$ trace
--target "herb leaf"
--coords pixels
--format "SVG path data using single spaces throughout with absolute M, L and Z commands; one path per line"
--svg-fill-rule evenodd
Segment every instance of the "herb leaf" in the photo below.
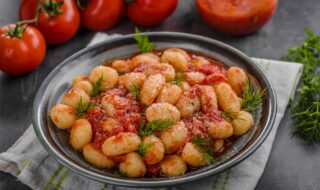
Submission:
M 99 93 L 102 87 L 103 79 L 103 74 L 101 74 L 101 75 L 97 81 L 93 83 L 92 88 L 91 98 L 92 97 L 96 97 Z
M 141 136 L 149 136 L 153 134 L 158 131 L 161 131 L 166 129 L 171 128 L 174 123 L 173 120 L 167 119 L 163 119 L 165 120 L 154 120 L 148 123 L 147 125 L 141 126 L 140 133 Z
M 94 108 L 95 106 L 95 105 L 88 102 L 83 102 L 82 97 L 81 95 L 80 98 L 78 102 L 77 103 L 76 110 L 76 114 L 78 118 L 82 118 L 84 114 L 84 112 L 85 112 L 90 108 Z
M 175 80 L 171 82 L 171 84 L 176 85 L 180 87 L 182 87 L 183 82 L 184 82 L 186 77 L 185 76 L 183 73 L 177 73 L 176 76 Z
M 147 151 L 151 150 L 149 149 L 153 147 L 154 143 L 140 143 L 138 146 L 138 152 L 143 156 L 147 153 L 149 152 Z
M 132 97 L 134 97 L 136 99 L 140 98 L 140 87 L 136 85 L 131 85 L 133 86 L 130 86 L 129 90 Z
M 256 110 L 262 102 L 262 100 L 264 96 L 266 91 L 265 89 L 261 91 L 262 90 L 255 90 L 249 80 L 244 84 L 243 89 L 243 95 L 242 100 L 243 100 L 241 104 L 241 109 L 250 112 Z
M 282 58 L 283 60 L 297 62 L 303 64 L 304 68 L 302 75 L 301 82 L 300 86 L 298 90 L 298 96 L 295 102 L 291 107 L 292 118 L 293 118 L 295 124 L 294 129 L 294 134 L 301 137 L 309 143 L 320 142 L 320 73 L 317 69 L 320 65 L 320 35 L 316 36 L 308 29 L 304 29 L 307 34 L 307 37 L 302 45 L 292 48 L 288 50 L 288 54 Z
M 135 34 L 134 39 L 136 40 L 138 48 L 139 48 L 141 52 L 145 53 L 146 52 L 151 52 L 153 49 L 153 45 L 149 40 L 148 36 L 142 35 L 141 34 L 141 33 L 137 27 L 135 29 Z
M 205 139 L 200 137 L 195 137 L 197 138 L 192 139 L 191 143 L 197 146 L 201 151 L 204 155 L 204 162 L 207 164 L 214 162 L 213 152 L 210 145 Z
M 124 173 L 122 172 L 118 169 L 114 171 L 114 175 L 117 177 L 128 177 L 127 173 Z

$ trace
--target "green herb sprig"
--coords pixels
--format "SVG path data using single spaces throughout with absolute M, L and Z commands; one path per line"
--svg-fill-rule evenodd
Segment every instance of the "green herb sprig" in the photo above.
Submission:
M 244 84 L 243 89 L 243 94 L 242 98 L 241 109 L 247 111 L 251 112 L 257 109 L 262 102 L 262 100 L 265 95 L 266 90 L 255 90 L 252 85 L 250 81 L 248 81 Z
M 117 177 L 128 177 L 127 173 L 122 172 L 118 169 L 114 171 L 114 175 Z
M 148 152 L 150 149 L 151 148 L 154 146 L 154 143 L 143 143 L 143 142 L 139 144 L 138 147 L 138 151 L 143 157 L 147 152 L 148 154 Z
M 143 136 L 149 136 L 155 133 L 156 132 L 171 128 L 174 123 L 173 120 L 167 119 L 163 119 L 165 120 L 154 120 L 150 122 L 145 125 L 142 125 L 140 129 L 140 135 Z
M 320 35 L 316 36 L 308 29 L 304 29 L 307 34 L 307 37 L 302 45 L 292 48 L 288 50 L 288 54 L 282 58 L 283 60 L 297 62 L 303 64 L 304 70 L 302 74 L 300 87 L 297 89 L 298 95 L 297 99 L 291 107 L 291 113 L 295 124 L 294 127 L 294 135 L 297 135 L 301 137 L 309 143 L 320 142 L 320 76 L 319 69 L 317 69 L 320 65 Z
M 171 84 L 176 85 L 180 87 L 182 87 L 183 83 L 184 82 L 186 78 L 184 74 L 182 73 L 177 73 L 174 81 L 171 82 Z
M 210 145 L 205 139 L 200 137 L 195 137 L 197 138 L 192 139 L 191 143 L 197 146 L 201 151 L 204 155 L 204 161 L 207 163 L 205 164 L 209 164 L 215 161 L 214 157 L 213 156 L 213 152 Z
M 130 85 L 129 92 L 130 90 L 130 95 L 136 99 L 139 99 L 140 97 L 140 87 L 136 85 L 132 85 L 131 87 Z
M 97 81 L 93 83 L 92 88 L 91 98 L 92 97 L 96 97 L 99 93 L 102 87 L 103 79 L 103 74 L 101 74 L 101 75 Z
M 146 52 L 151 52 L 153 49 L 153 45 L 149 40 L 148 36 L 142 35 L 139 29 L 136 26 L 135 30 L 135 34 L 134 39 L 136 40 L 138 48 L 139 48 L 141 52 L 145 53 Z
M 84 113 L 90 108 L 94 108 L 95 106 L 96 105 L 89 103 L 91 102 L 83 102 L 82 97 L 81 95 L 80 98 L 78 102 L 77 103 L 76 110 L 76 114 L 78 118 L 83 118 Z

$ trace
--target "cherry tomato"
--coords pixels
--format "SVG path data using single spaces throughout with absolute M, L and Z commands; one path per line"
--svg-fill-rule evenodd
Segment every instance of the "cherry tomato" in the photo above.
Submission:
M 90 30 L 103 30 L 108 29 L 112 27 L 118 22 L 121 17 L 124 10 L 124 0 L 90 0 L 88 3 L 81 12 L 81 24 L 86 28 Z
M 274 15 L 278 2 L 278 0 L 219 0 L 197 0 L 196 3 L 198 11 L 203 20 L 210 26 L 217 30 L 228 34 L 235 35 L 243 35 L 248 34 L 254 32 L 259 29 L 266 24 L 269 19 Z
M 130 20 L 132 20 L 135 24 L 145 26 L 151 26 L 156 25 L 160 23 L 172 14 L 176 8 L 178 3 L 178 0 L 134 0 L 128 4 L 127 9 L 127 14 Z
M 37 68 L 45 57 L 46 49 L 46 45 L 45 40 L 43 36 L 38 29 L 32 26 L 28 26 L 19 34 L 22 36 L 16 36 L 11 33 L 9 35 L 9 30 L 13 30 L 17 25 L 8 25 L 0 28 L 0 70 L 8 74 L 15 75 L 26 73 L 31 71 Z
M 71 39 L 75 35 L 79 28 L 80 24 L 80 14 L 74 1 L 75 0 L 46 0 L 45 3 L 47 4 L 53 3 L 56 7 L 54 12 L 53 10 L 53 6 L 49 7 L 46 9 L 43 3 L 39 6 L 43 9 L 40 13 L 37 21 L 36 26 L 43 34 L 48 44 L 53 45 L 58 45 L 63 43 Z M 36 16 L 34 15 L 32 16 L 37 8 L 37 4 L 29 2 L 29 3 L 22 2 L 20 8 L 20 12 L 19 14 L 22 20 L 27 20 Z M 24 0 L 27 1 L 34 1 L 38 2 L 38 0 Z M 62 3 L 61 7 L 56 5 Z

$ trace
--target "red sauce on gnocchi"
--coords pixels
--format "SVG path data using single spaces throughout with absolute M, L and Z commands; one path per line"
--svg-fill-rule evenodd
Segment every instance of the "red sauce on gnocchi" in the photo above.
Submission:
M 61 129 L 71 129 L 69 141 L 74 149 L 83 153 L 85 160 L 99 168 L 118 171 L 125 176 L 135 178 L 143 177 L 174 176 L 182 175 L 190 170 L 208 165 L 213 162 L 215 158 L 225 153 L 232 145 L 236 138 L 248 132 L 253 125 L 252 115 L 242 110 L 240 106 L 243 86 L 248 80 L 247 74 L 240 67 L 233 67 L 227 68 L 217 61 L 176 48 L 172 48 L 161 51 L 137 54 L 132 57 L 95 67 L 87 76 L 78 76 L 72 82 L 72 89 L 64 97 L 61 103 L 56 105 L 51 109 L 50 116 L 54 124 Z M 231 113 L 241 116 L 241 120 L 237 121 L 229 115 Z

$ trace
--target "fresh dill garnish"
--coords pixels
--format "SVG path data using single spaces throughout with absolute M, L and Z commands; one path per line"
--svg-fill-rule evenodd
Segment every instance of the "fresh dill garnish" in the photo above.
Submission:
M 207 164 L 214 162 L 215 160 L 213 156 L 213 152 L 209 143 L 205 139 L 200 137 L 197 137 L 192 139 L 191 143 L 197 146 L 204 155 L 204 162 Z
M 300 87 L 297 89 L 298 95 L 296 101 L 292 104 L 291 109 L 291 113 L 295 124 L 294 127 L 294 134 L 301 137 L 309 143 L 320 142 L 320 76 L 319 69 L 317 69 L 320 65 L 320 35 L 316 36 L 308 29 L 304 29 L 307 34 L 307 37 L 302 45 L 292 48 L 288 50 L 288 54 L 282 58 L 283 60 L 301 63 L 303 64 L 304 68 L 301 79 Z
M 94 108 L 95 106 L 96 105 L 89 103 L 91 102 L 83 102 L 82 97 L 81 95 L 80 98 L 78 102 L 77 103 L 76 110 L 76 114 L 78 118 L 82 118 L 84 114 L 84 112 L 85 112 L 90 108 Z
M 155 133 L 156 132 L 161 131 L 166 129 L 171 128 L 174 123 L 173 120 L 167 119 L 163 119 L 165 120 L 154 120 L 150 122 L 145 125 L 142 125 L 140 128 L 140 135 L 143 136 L 149 136 Z
M 255 90 L 252 85 L 250 81 L 248 81 L 244 84 L 243 89 L 243 93 L 241 105 L 241 109 L 250 112 L 256 110 L 262 102 L 262 100 L 265 94 L 266 90 Z
M 154 143 L 143 143 L 143 142 L 139 144 L 138 147 L 138 152 L 143 156 L 147 153 L 149 152 L 147 151 L 151 150 L 149 149 L 153 147 Z
M 114 171 L 114 175 L 117 177 L 128 177 L 127 173 L 122 172 L 118 169 Z
M 137 27 L 135 29 L 135 34 L 134 39 L 136 40 L 138 48 L 139 48 L 141 52 L 145 53 L 146 52 L 151 52 L 153 49 L 153 45 L 149 40 L 148 36 L 144 35 L 143 36 Z
M 182 87 L 183 83 L 184 82 L 186 77 L 185 76 L 183 73 L 177 73 L 174 81 L 171 82 L 171 84 L 176 85 L 180 87 Z
M 129 90 L 132 97 L 136 98 L 134 99 L 139 99 L 140 97 L 140 87 L 136 85 L 131 85 L 133 86 L 130 86 Z
M 92 88 L 91 98 L 92 97 L 96 97 L 99 93 L 101 89 L 103 81 L 103 74 L 101 74 L 101 75 L 97 81 L 93 83 Z

